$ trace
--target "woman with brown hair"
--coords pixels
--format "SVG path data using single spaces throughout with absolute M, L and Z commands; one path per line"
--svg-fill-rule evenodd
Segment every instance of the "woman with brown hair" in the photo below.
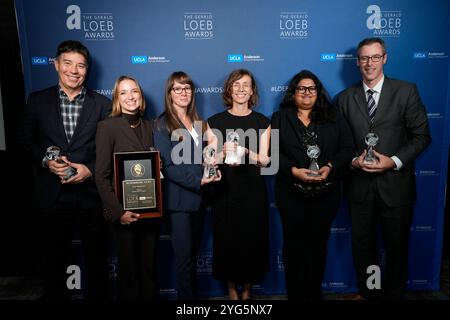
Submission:
M 268 209 L 265 182 L 261 172 L 261 166 L 266 166 L 269 162 L 268 154 L 270 135 L 270 122 L 268 118 L 252 109 L 258 101 L 258 93 L 254 77 L 248 70 L 239 69 L 230 73 L 225 83 L 223 97 L 227 110 L 209 118 L 208 122 L 212 129 L 225 138 L 223 149 L 219 154 L 223 156 L 225 163 L 219 167 L 223 173 L 223 178 L 221 182 L 214 186 L 212 207 L 213 215 L 213 276 L 222 281 L 227 282 L 230 299 L 235 300 L 239 298 L 237 285 L 242 285 L 242 300 L 250 299 L 251 284 L 262 280 L 265 276 L 268 265 Z
M 164 207 L 174 253 L 177 292 L 179 300 L 191 300 L 196 298 L 196 256 L 200 243 L 202 232 L 205 204 L 203 193 L 203 185 L 220 180 L 220 171 L 217 176 L 209 177 L 203 177 L 202 150 L 204 145 L 203 134 L 209 143 L 213 142 L 213 137 L 208 129 L 208 125 L 197 114 L 195 103 L 195 89 L 193 81 L 185 72 L 175 72 L 168 78 L 165 88 L 165 112 L 159 116 L 154 133 L 155 145 L 160 152 L 163 163 L 162 172 L 164 176 Z

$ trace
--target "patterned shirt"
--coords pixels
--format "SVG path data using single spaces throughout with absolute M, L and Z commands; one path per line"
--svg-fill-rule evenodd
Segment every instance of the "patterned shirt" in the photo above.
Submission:
M 74 133 L 79 116 L 80 116 L 84 101 L 87 88 L 83 87 L 80 93 L 71 101 L 65 92 L 59 86 L 59 97 L 61 110 L 61 114 L 64 127 L 67 139 L 69 143 Z

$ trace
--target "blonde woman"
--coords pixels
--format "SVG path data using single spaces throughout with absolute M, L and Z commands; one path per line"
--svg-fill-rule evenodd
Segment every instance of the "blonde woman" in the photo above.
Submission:
M 138 151 L 148 150 L 153 147 L 152 122 L 143 118 L 146 105 L 142 90 L 137 80 L 129 76 L 121 76 L 116 81 L 113 92 L 113 108 L 111 116 L 98 124 L 96 139 L 96 151 L 97 155 L 96 170 L 96 183 L 105 208 L 105 218 L 112 222 L 116 242 L 118 261 L 118 299 L 133 300 L 139 299 L 152 300 L 158 297 L 158 280 L 156 268 L 156 253 L 160 222 L 158 218 L 139 220 L 139 214 L 123 209 L 114 192 L 114 171 L 113 154 L 117 152 Z

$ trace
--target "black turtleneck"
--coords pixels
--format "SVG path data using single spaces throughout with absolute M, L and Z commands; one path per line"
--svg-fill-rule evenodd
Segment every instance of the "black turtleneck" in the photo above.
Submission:
M 140 140 L 142 140 L 142 133 L 140 129 L 141 124 L 142 120 L 140 115 L 139 113 L 135 114 L 128 114 L 122 113 L 123 117 L 127 120 L 130 125 L 130 127 Z

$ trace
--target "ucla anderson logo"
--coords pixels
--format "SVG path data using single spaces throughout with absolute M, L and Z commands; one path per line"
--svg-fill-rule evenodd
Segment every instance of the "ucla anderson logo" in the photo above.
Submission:
M 227 57 L 227 61 L 230 63 L 252 62 L 262 62 L 265 60 L 264 59 L 261 55 L 249 54 L 228 54 Z
M 80 7 L 77 5 L 69 5 L 66 10 L 68 16 L 66 20 L 66 26 L 68 30 L 78 30 L 83 32 L 84 38 L 86 40 L 114 40 L 114 27 L 115 29 L 114 21 L 112 13 L 82 13 Z
M 241 54 L 228 54 L 228 56 L 227 61 L 232 63 L 239 62 L 243 62 L 243 55 Z
M 320 61 L 335 61 L 336 59 L 336 54 L 334 53 L 322 53 L 320 57 Z
M 422 52 L 413 52 L 413 59 L 433 59 L 444 58 L 448 58 L 448 55 L 444 52 L 426 52 L 420 51 Z
M 166 56 L 146 56 L 138 55 L 140 56 L 134 55 L 132 55 L 131 58 L 131 63 L 134 64 L 138 64 L 157 63 L 166 63 L 170 62 L 170 58 L 169 60 Z
M 413 59 L 426 59 L 427 57 L 427 52 L 414 52 L 413 55 Z
M 32 65 L 47 65 L 49 64 L 48 57 L 33 56 L 32 59 Z
M 148 57 L 146 56 L 131 56 L 131 60 L 132 64 L 146 64 L 148 61 Z
M 369 16 L 366 21 L 366 25 L 368 29 L 372 31 L 372 35 L 375 37 L 400 37 L 401 32 L 402 20 L 402 12 L 397 10 L 397 11 L 392 10 L 390 11 L 382 11 L 378 5 L 369 5 L 366 10 L 366 12 Z
M 352 53 L 321 53 L 320 56 L 320 61 L 323 62 L 334 62 L 338 60 L 352 60 L 356 59 L 356 56 Z

